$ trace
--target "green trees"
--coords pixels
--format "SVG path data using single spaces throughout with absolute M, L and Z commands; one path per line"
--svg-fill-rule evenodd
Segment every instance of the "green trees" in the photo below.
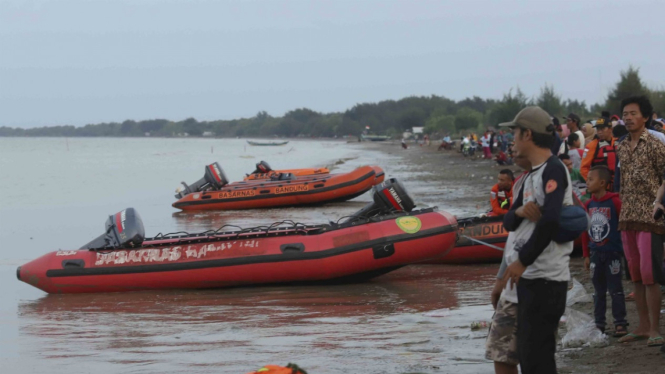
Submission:
M 82 127 L 60 126 L 25 129 L 5 127 L 0 127 L 0 136 L 132 136 L 136 137 L 149 135 L 166 137 L 183 136 L 201 136 L 208 131 L 219 137 L 270 137 L 274 136 L 309 137 L 357 136 L 369 126 L 371 133 L 398 136 L 405 130 L 425 125 L 425 133 L 432 135 L 468 133 L 482 130 L 487 127 L 512 120 L 519 111 L 528 105 L 539 105 L 553 116 L 560 117 L 572 112 L 577 114 L 584 120 L 596 117 L 605 109 L 614 114 L 620 113 L 619 103 L 623 98 L 633 95 L 646 94 L 651 98 L 654 108 L 661 116 L 665 116 L 665 90 L 646 87 L 639 76 L 639 70 L 631 66 L 620 74 L 620 78 L 616 85 L 609 93 L 605 102 L 591 106 L 584 102 L 572 99 L 563 100 L 552 85 L 544 85 L 536 97 L 528 98 L 519 87 L 511 89 L 500 99 L 486 99 L 476 96 L 455 101 L 442 96 L 412 96 L 397 100 L 387 100 L 376 103 L 360 103 L 343 112 L 333 113 L 320 113 L 308 108 L 301 108 L 289 111 L 280 117 L 274 117 L 264 111 L 259 111 L 254 117 L 229 120 L 201 121 L 191 118 L 181 121 L 171 121 L 164 119 L 152 119 L 140 121 L 128 120 L 121 123 L 90 124 Z
M 564 105 L 564 116 L 570 113 L 574 113 L 578 115 L 582 118 L 588 118 L 593 116 L 584 100 L 582 101 L 567 99 Z
M 430 117 L 427 121 L 424 130 L 425 133 L 430 134 L 438 133 L 441 134 L 452 134 L 456 133 L 455 116 L 451 115 L 443 114 L 444 115 L 434 116 Z
M 456 112 L 454 123 L 456 129 L 461 132 L 474 131 L 478 128 L 481 123 L 483 119 L 483 114 L 471 108 L 467 107 L 463 107 Z
M 603 109 L 610 111 L 610 113 L 620 113 L 621 111 L 620 104 L 621 100 L 631 96 L 640 95 L 648 95 L 649 91 L 644 85 L 639 75 L 639 69 L 636 69 L 631 66 L 627 70 L 620 73 L 620 79 L 613 90 L 608 95 Z
M 661 88 L 660 90 L 654 90 L 649 93 L 650 100 L 654 108 L 654 110 L 661 118 L 665 117 L 665 89 Z
M 489 123 L 495 125 L 504 122 L 512 121 L 517 113 L 522 109 L 529 105 L 529 101 L 519 87 L 516 90 L 515 94 L 513 94 L 512 89 L 503 96 L 502 100 L 498 101 L 492 108 L 489 113 Z
M 553 86 L 545 85 L 541 90 L 540 94 L 536 100 L 536 105 L 538 105 L 552 116 L 561 117 L 564 113 L 564 104 L 562 103 L 561 96 L 556 94 L 554 90 Z
M 650 100 L 655 110 L 661 117 L 665 115 L 665 90 L 663 87 L 657 88 L 651 88 L 646 86 L 639 75 L 639 69 L 631 66 L 626 70 L 620 73 L 620 79 L 612 90 L 608 94 L 605 103 L 593 107 L 598 113 L 602 110 L 606 110 L 613 114 L 621 114 L 620 101 L 628 97 L 639 95 L 646 95 Z

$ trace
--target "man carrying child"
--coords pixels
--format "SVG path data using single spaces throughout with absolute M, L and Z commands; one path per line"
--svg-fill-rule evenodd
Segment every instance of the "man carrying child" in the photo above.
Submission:
M 559 243 L 553 240 L 559 229 L 559 221 L 563 205 L 573 205 L 572 183 L 565 167 L 551 152 L 555 140 L 554 129 L 548 114 L 539 107 L 531 106 L 520 111 L 512 122 L 499 125 L 512 128 L 515 135 L 515 149 L 529 160 L 532 166 L 531 172 L 525 176 L 517 198 L 504 218 L 504 228 L 510 232 L 505 248 L 505 257 L 507 266 L 503 280 L 507 282 L 505 291 L 517 289 L 517 342 L 519 362 L 523 374 L 545 374 L 556 373 L 556 333 L 560 319 L 565 309 L 568 282 L 570 278 L 569 257 L 573 249 L 573 242 Z
M 595 292 L 594 299 L 594 313 L 596 326 L 604 333 L 606 325 L 606 294 L 608 289 L 611 297 L 615 329 L 613 336 L 618 337 L 625 336 L 627 332 L 626 309 L 622 283 L 622 261 L 623 247 L 620 232 L 618 228 L 619 215 L 621 210 L 621 202 L 618 193 L 607 192 L 607 187 L 612 179 L 612 174 L 606 166 L 597 165 L 591 168 L 588 174 L 587 191 L 592 194 L 592 198 L 586 202 L 585 206 L 591 218 L 591 228 L 582 235 L 584 260 L 585 268 L 590 271 Z

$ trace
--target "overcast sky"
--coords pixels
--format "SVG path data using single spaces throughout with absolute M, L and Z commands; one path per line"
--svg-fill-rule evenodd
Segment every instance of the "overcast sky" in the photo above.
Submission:
M 277 117 L 291 109 L 307 107 L 320 112 L 343 111 L 358 103 L 400 98 L 411 95 L 442 95 L 456 100 L 475 95 L 496 98 L 517 85 L 529 96 L 537 95 L 543 84 L 552 84 L 564 98 L 576 98 L 592 103 L 601 101 L 629 64 L 639 68 L 644 82 L 655 87 L 665 87 L 665 0 L 589 1 L 534 0 L 518 1 L 393 1 L 383 0 L 291 1 L 97 0 L 19 1 L 0 0 L 0 126 L 28 127 L 161 118 L 176 120 L 194 117 L 200 120 L 227 119 L 252 116 L 262 109 Z

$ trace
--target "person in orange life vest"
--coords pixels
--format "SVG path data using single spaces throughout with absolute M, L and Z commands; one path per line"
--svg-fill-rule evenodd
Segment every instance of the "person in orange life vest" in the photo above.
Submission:
M 594 166 L 601 165 L 607 166 L 614 178 L 616 163 L 616 139 L 613 137 L 612 126 L 608 118 L 600 118 L 596 120 L 595 127 L 597 131 L 597 137 L 589 144 L 585 148 L 580 170 L 582 176 L 586 181 L 590 169 Z M 612 182 L 608 186 L 611 192 L 613 186 Z
M 498 178 L 498 183 L 492 186 L 490 202 L 491 200 L 492 212 L 496 215 L 502 215 L 507 213 L 512 203 L 512 188 L 514 180 L 514 176 L 511 170 L 507 169 L 504 169 L 500 171 Z

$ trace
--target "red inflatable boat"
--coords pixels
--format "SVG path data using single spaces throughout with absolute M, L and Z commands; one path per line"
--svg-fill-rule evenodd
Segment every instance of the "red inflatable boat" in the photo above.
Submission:
M 472 240 L 475 239 L 499 248 L 504 248 L 507 240 L 508 232 L 503 227 L 503 216 L 496 216 L 494 217 L 475 217 L 460 219 L 458 221 L 458 240 L 454 248 L 442 257 L 427 263 L 444 264 L 461 264 L 495 262 L 500 262 L 503 255 L 503 251 Z
M 378 166 L 362 166 L 348 173 L 315 175 L 298 177 L 288 174 L 279 174 L 268 180 L 260 180 L 229 183 L 217 162 L 207 166 L 204 178 L 190 185 L 183 182 L 185 188 L 176 195 L 177 201 L 173 203 L 173 207 L 184 210 L 227 210 L 248 209 L 320 204 L 332 202 L 350 200 L 368 191 L 373 186 L 384 181 L 384 172 Z
M 396 180 L 388 180 L 376 188 L 373 202 L 341 224 L 315 225 L 311 226 L 293 223 L 284 223 L 227 232 L 212 231 L 190 235 L 167 235 L 144 240 L 143 222 L 131 207 L 108 218 L 104 234 L 77 250 L 61 250 L 49 253 L 17 268 L 18 279 L 49 293 L 117 292 L 160 289 L 211 288 L 278 283 L 313 283 L 327 281 L 359 281 L 378 276 L 411 263 L 421 262 L 444 254 L 454 245 L 457 235 L 457 222 L 451 214 L 430 209 L 410 212 L 414 204 Z
M 462 264 L 485 263 L 501 262 L 503 254 L 502 249 L 505 247 L 508 235 L 508 231 L 503 228 L 503 216 L 489 216 L 487 217 L 477 217 L 463 218 L 458 220 L 458 239 L 455 247 L 446 254 L 438 259 L 426 262 L 433 264 Z M 577 251 L 582 248 L 581 237 L 574 241 L 574 247 Z

